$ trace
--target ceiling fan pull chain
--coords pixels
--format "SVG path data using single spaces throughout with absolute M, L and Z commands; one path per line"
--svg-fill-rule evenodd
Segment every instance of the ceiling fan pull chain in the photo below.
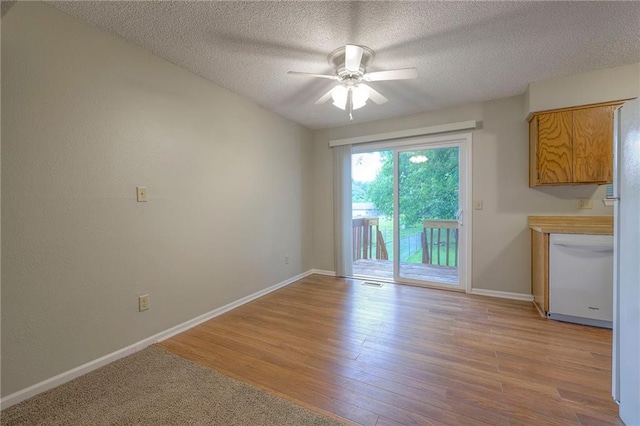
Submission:
M 347 94 L 347 104 L 349 113 L 350 121 L 353 121 L 353 115 L 352 117 L 353 109 L 353 91 L 351 87 L 350 87 Z

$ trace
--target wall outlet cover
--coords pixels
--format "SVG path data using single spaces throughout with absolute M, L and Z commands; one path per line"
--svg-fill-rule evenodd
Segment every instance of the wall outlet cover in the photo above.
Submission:
M 591 199 L 578 199 L 577 202 L 577 208 L 580 209 L 591 209 L 593 208 L 592 201 Z
M 149 309 L 149 295 L 147 294 L 143 295 L 140 295 L 139 298 L 139 312 L 145 311 Z

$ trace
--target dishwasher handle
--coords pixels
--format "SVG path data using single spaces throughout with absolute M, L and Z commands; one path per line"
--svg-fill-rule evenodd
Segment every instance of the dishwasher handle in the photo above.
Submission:
M 579 243 L 571 241 L 555 241 L 551 244 L 558 246 L 577 250 L 593 252 L 597 252 L 604 253 L 613 252 L 613 245 L 609 245 L 600 243 L 579 242 Z

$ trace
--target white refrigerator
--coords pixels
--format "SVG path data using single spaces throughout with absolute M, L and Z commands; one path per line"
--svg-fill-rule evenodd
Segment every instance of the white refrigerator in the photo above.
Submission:
M 614 308 L 613 335 L 613 397 L 619 404 L 620 416 L 627 426 L 640 426 L 640 101 L 636 99 L 627 102 L 617 109 L 614 115 L 614 215 Z

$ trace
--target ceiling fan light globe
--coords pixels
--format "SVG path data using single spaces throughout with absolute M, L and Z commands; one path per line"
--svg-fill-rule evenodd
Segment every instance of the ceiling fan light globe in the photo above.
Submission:
M 346 107 L 348 94 L 348 89 L 344 86 L 338 86 L 334 88 L 332 93 L 333 105 L 345 111 Z
M 359 86 L 352 87 L 342 86 L 337 86 L 332 93 L 333 105 L 343 110 L 346 109 L 349 90 L 352 94 L 352 106 L 353 110 L 359 109 L 366 105 L 366 103 L 369 98 L 369 91 L 365 87 Z
M 352 90 L 353 108 L 355 110 L 360 108 L 366 105 L 367 100 L 369 99 L 369 91 L 364 87 L 360 86 L 356 86 L 350 90 Z

